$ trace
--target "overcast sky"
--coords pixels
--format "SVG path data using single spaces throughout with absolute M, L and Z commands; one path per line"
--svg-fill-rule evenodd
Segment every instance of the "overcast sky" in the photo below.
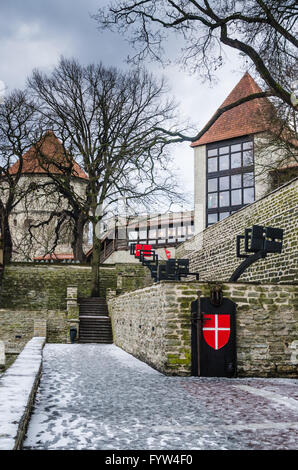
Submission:
M 97 30 L 96 24 L 90 15 L 96 13 L 98 7 L 108 2 L 103 0 L 1 0 L 0 9 L 0 80 L 4 82 L 8 90 L 23 87 L 27 77 L 31 72 L 33 68 L 40 68 L 49 72 L 57 63 L 61 55 L 68 57 L 75 57 L 83 63 L 96 62 L 102 61 L 105 65 L 114 65 L 120 68 L 128 67 L 124 59 L 132 52 L 128 43 L 119 35 L 109 32 L 102 33 Z M 240 57 L 235 53 L 229 52 L 226 65 L 220 72 L 218 77 L 219 81 L 212 88 L 207 84 L 202 84 L 197 77 L 192 76 L 174 66 L 162 69 L 157 64 L 147 63 L 146 66 L 156 74 L 163 74 L 167 77 L 176 100 L 180 103 L 181 117 L 190 119 L 196 125 L 198 130 L 206 123 L 238 81 L 244 73 L 241 67 Z M 178 173 L 183 185 L 189 192 L 193 194 L 193 151 L 188 144 L 181 144 L 173 149 L 173 155 Z

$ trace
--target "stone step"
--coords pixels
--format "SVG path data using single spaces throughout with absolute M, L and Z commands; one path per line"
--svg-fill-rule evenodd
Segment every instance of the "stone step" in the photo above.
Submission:
M 107 340 L 112 341 L 113 339 L 112 335 L 110 334 L 103 335 L 101 334 L 94 334 L 89 333 L 91 334 L 81 334 L 79 337 L 79 341 L 86 339 L 95 339 L 99 341 L 103 340 Z
M 91 329 L 95 328 L 99 330 L 105 328 L 103 329 L 111 328 L 111 324 L 109 323 L 102 324 L 100 325 L 92 323 L 81 323 L 80 327 L 81 331 L 83 329 Z
M 81 339 L 93 337 L 98 339 L 105 338 L 112 339 L 112 334 L 109 332 L 105 333 L 99 332 L 81 332 L 81 334 L 79 336 L 80 340 Z
M 82 335 L 83 333 L 87 333 L 102 334 L 100 333 L 107 334 L 112 334 L 110 328 L 95 328 L 97 329 L 91 328 L 87 328 L 87 327 L 85 328 L 80 328 L 80 334 Z
M 82 308 L 97 308 L 101 309 L 103 308 L 107 308 L 107 304 L 105 302 L 104 304 L 100 303 L 101 304 L 95 303 L 82 303 L 84 304 L 79 304 L 79 307 Z
M 82 304 L 84 305 L 80 305 L 80 310 L 108 310 L 108 307 L 106 305 L 88 304 Z
M 87 343 L 91 343 L 108 344 L 113 344 L 113 341 L 107 340 L 103 341 L 105 340 L 92 339 L 92 340 L 87 339 L 89 340 L 82 339 L 81 341 L 80 339 L 80 343 L 82 344 Z
M 80 315 L 108 315 L 108 310 L 103 310 L 87 309 L 83 309 L 81 310 L 80 311 Z
M 93 329 L 95 328 L 99 330 L 102 329 L 109 329 L 111 326 L 111 324 L 102 324 L 100 325 L 92 323 L 90 324 L 91 323 L 86 324 L 82 323 L 80 326 L 80 330 L 87 329 Z
M 107 312 L 91 312 L 87 311 L 89 312 L 80 312 L 80 317 L 82 318 L 86 317 L 109 318 L 109 313 Z
M 94 298 L 89 298 L 79 299 L 79 312 L 81 321 L 86 321 L 88 317 L 97 317 L 98 319 L 101 317 L 107 318 L 109 313 L 108 314 L 108 309 L 106 299 L 97 297 L 92 297 Z
M 93 316 L 92 318 L 81 317 L 80 320 L 81 325 L 90 325 L 90 324 L 94 325 L 98 325 L 99 327 L 102 325 L 111 325 L 111 319 L 108 317 L 103 317 L 96 319 L 95 320 Z
M 110 317 L 108 315 L 108 310 L 106 300 L 102 298 L 79 299 L 80 324 L 79 327 L 79 343 L 104 343 L 113 344 L 113 339 L 111 321 Z
M 79 338 L 80 340 L 83 339 L 96 339 L 100 340 L 102 339 L 107 340 L 111 340 L 113 339 L 111 334 L 104 334 L 106 335 L 100 334 L 94 334 L 89 333 L 91 334 L 81 334 Z
M 106 305 L 106 300 L 105 298 L 101 298 L 94 297 L 90 298 L 80 298 L 78 299 L 78 303 L 81 305 L 86 305 L 95 304 L 102 305 Z

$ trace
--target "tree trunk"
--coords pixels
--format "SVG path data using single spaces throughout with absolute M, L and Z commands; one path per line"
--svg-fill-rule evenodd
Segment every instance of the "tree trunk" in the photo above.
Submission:
M 91 264 L 92 270 L 91 277 L 91 296 L 94 297 L 99 297 L 100 295 L 100 281 L 99 270 L 100 260 L 101 244 L 101 240 L 97 237 L 95 231 L 96 225 L 93 221 L 92 231 L 93 229 L 93 242 L 92 259 Z
M 2 225 L 3 245 L 3 264 L 5 265 L 11 263 L 13 245 L 11 235 L 9 224 L 9 219 L 8 215 L 4 212 L 2 219 Z
M 84 228 L 87 220 L 82 213 L 79 213 L 77 217 L 74 220 L 73 238 L 72 243 L 72 247 L 74 258 L 82 263 L 86 262 L 86 256 L 83 250 L 83 248 Z

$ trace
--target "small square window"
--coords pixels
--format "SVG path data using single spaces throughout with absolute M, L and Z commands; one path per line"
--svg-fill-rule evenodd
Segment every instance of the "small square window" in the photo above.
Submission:
M 212 194 L 208 194 L 208 208 L 217 208 L 218 206 L 218 198 L 217 193 L 210 193 Z
M 253 202 L 254 202 L 254 188 L 247 188 L 245 189 L 244 190 L 244 204 L 249 204 Z
M 208 173 L 217 171 L 218 166 L 217 162 L 217 158 L 212 158 L 208 159 Z
M 231 178 L 231 187 L 232 189 L 241 188 L 242 184 L 241 186 L 241 174 L 236 174 L 238 175 L 232 175 Z
M 219 160 L 219 166 L 220 171 L 229 169 L 229 155 L 223 155 L 225 156 L 221 156 Z
M 229 216 L 231 214 L 228 212 L 222 212 L 220 213 L 219 214 L 219 220 L 222 220 Z
M 227 146 L 219 148 L 219 154 L 221 155 L 229 153 L 229 146 Z
M 142 240 L 146 240 L 147 238 L 147 231 L 145 230 L 140 230 L 139 233 L 139 239 Z
M 244 173 L 243 176 L 243 186 L 246 187 L 253 186 L 254 184 L 254 177 L 253 173 Z
M 235 153 L 231 155 L 231 168 L 237 168 L 241 167 L 241 153 L 239 152 L 240 153 Z
M 130 231 L 128 234 L 129 240 L 137 240 L 138 238 L 138 232 L 134 231 Z
M 229 206 L 229 191 L 224 191 L 226 192 L 220 192 L 219 195 L 219 203 L 220 207 L 224 207 Z
M 251 141 L 249 142 L 244 142 L 243 145 L 243 150 L 249 150 L 253 148 L 253 142 Z
M 231 204 L 232 206 L 237 205 L 241 205 L 242 203 L 242 201 L 241 190 L 232 190 L 231 193 Z
M 149 232 L 149 238 L 157 238 L 157 233 L 156 229 L 150 229 Z
M 219 189 L 222 190 L 228 190 L 230 187 L 229 180 L 229 176 L 224 176 L 226 177 L 220 177 L 219 180 Z
M 217 189 L 217 180 L 219 179 L 215 178 L 211 178 L 213 179 L 208 179 L 208 192 L 213 192 L 217 191 L 218 187 Z
M 184 236 L 186 233 L 187 228 L 183 226 L 184 227 L 179 227 L 177 228 L 177 232 L 178 236 Z
M 243 152 L 243 165 L 244 167 L 248 166 L 252 166 L 253 164 L 253 152 L 251 150 Z
M 214 214 L 208 214 L 208 224 L 212 224 L 217 222 L 218 221 L 217 216 L 218 218 L 218 214 L 216 213 Z
M 241 144 L 235 144 L 231 146 L 231 152 L 237 152 L 241 151 Z
M 217 156 L 218 152 L 217 147 L 216 149 L 208 150 L 208 157 Z

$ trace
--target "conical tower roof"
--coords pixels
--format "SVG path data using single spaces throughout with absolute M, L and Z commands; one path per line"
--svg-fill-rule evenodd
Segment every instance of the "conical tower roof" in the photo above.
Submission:
M 63 167 L 67 167 L 69 163 L 65 157 L 64 149 L 62 144 L 52 131 L 48 131 L 36 146 L 33 146 L 24 154 L 23 159 L 22 174 L 45 174 L 49 172 L 55 174 L 63 174 Z M 77 163 L 73 161 L 72 168 L 72 175 L 79 178 L 88 179 L 87 175 Z M 19 160 L 10 167 L 9 172 L 12 175 L 17 173 L 19 168 Z M 41 163 L 43 156 L 45 161 Z M 57 165 L 52 162 L 56 161 Z
M 203 135 L 200 139 L 192 143 L 193 147 L 223 140 L 261 132 L 268 130 L 272 127 L 272 119 L 276 114 L 275 109 L 271 102 L 266 98 L 258 98 L 239 105 L 223 113 Z M 257 84 L 247 71 L 222 104 L 219 109 L 224 107 L 250 95 L 255 93 L 259 93 L 263 91 Z

